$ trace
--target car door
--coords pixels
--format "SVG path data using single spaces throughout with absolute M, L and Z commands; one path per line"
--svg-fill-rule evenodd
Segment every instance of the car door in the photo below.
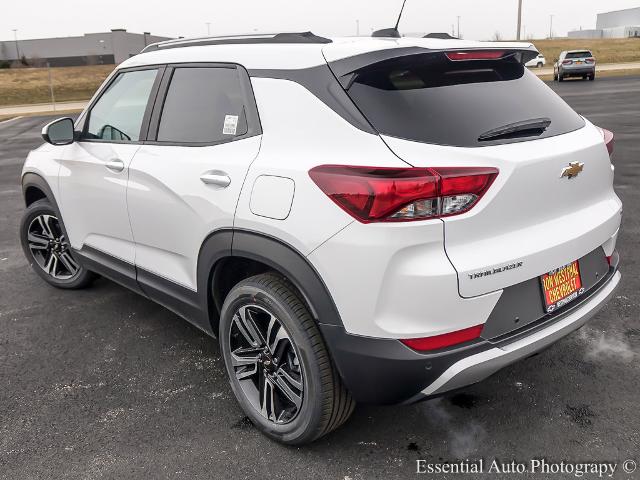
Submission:
M 159 69 L 155 67 L 135 70 L 124 70 L 115 74 L 78 124 L 80 130 L 77 141 L 69 146 L 60 160 L 61 165 L 59 179 L 60 207 L 71 245 L 81 256 L 108 266 L 119 273 L 117 280 L 129 285 L 135 285 L 135 270 L 134 266 L 135 246 L 129 220 L 126 199 L 126 191 L 130 162 L 141 145 L 141 136 L 150 115 L 152 94 L 159 84 Z
M 137 152 L 129 168 L 128 206 L 136 247 L 136 265 L 139 283 L 149 296 L 156 297 L 153 292 L 171 290 L 186 293 L 197 291 L 197 262 L 201 244 L 211 232 L 232 227 L 236 205 L 248 168 L 260 149 L 261 132 L 248 74 L 243 68 L 235 65 L 209 64 L 167 66 L 152 116 L 147 141 Z M 171 307 L 159 297 L 155 299 Z

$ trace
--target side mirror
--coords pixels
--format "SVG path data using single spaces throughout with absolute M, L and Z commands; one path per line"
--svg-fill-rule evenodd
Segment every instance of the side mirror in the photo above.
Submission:
M 74 124 L 72 118 L 64 117 L 56 120 L 44 126 L 41 133 L 44 140 L 53 145 L 67 145 L 74 142 Z

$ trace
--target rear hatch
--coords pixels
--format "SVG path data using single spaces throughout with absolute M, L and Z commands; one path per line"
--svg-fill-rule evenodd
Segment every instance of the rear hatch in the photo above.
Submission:
M 418 167 L 494 167 L 499 169 L 499 175 L 489 190 L 474 208 L 465 214 L 444 219 L 446 252 L 458 273 L 460 294 L 464 297 L 477 296 L 523 282 L 579 259 L 605 243 L 617 230 L 620 220 L 620 202 L 613 191 L 610 159 L 600 131 L 577 114 L 556 94 L 522 65 L 530 58 L 530 51 L 518 56 L 517 50 L 492 50 L 492 54 L 469 51 L 451 55 L 446 52 L 422 51 L 370 63 L 351 73 L 340 72 L 338 76 L 350 97 L 381 135 L 391 150 L 409 164 Z
M 568 70 L 575 69 L 582 69 L 586 67 L 591 67 L 595 66 L 595 59 L 590 51 L 573 51 L 567 52 L 566 56 L 562 63 L 563 67 Z

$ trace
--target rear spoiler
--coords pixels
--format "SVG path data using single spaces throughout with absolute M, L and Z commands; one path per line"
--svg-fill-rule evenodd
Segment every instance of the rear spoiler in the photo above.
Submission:
M 494 43 L 487 47 L 461 48 L 432 49 L 417 47 L 405 47 L 384 49 L 353 56 L 331 62 L 330 67 L 333 72 L 338 79 L 367 67 L 386 60 L 408 56 L 432 53 L 444 53 L 449 54 L 458 53 L 488 52 L 493 51 L 500 52 L 504 52 L 501 58 L 514 58 L 519 62 L 524 64 L 536 57 L 539 53 L 535 47 L 531 44 L 515 48 L 505 43 L 504 47 Z

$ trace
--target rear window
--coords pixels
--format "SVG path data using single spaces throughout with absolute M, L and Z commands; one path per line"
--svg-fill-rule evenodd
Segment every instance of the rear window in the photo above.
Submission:
M 382 134 L 427 143 L 465 147 L 473 147 L 509 143 L 553 136 L 576 130 L 584 126 L 584 120 L 546 85 L 520 63 L 512 59 L 451 62 L 443 53 L 428 53 L 395 58 L 369 66 L 355 73 L 347 89 L 349 96 L 377 130 Z M 518 125 L 516 133 L 509 133 L 509 125 Z
M 247 133 L 247 122 L 238 72 L 236 68 L 210 67 L 183 67 L 175 69 L 167 92 L 157 135 L 157 141 L 176 143 L 215 143 L 229 140 Z
M 579 52 L 568 52 L 565 58 L 568 59 L 583 58 L 587 58 L 592 57 L 592 53 L 589 51 L 581 51 Z

